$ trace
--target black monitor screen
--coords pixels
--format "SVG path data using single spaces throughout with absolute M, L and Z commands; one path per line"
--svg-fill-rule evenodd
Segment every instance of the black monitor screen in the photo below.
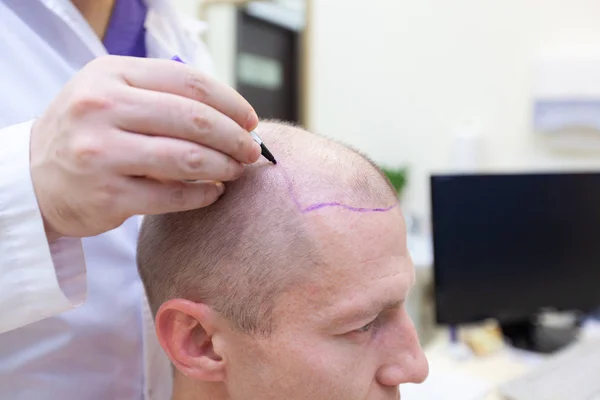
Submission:
M 505 320 L 530 316 L 543 309 L 590 311 L 600 304 L 600 173 L 527 174 L 437 175 L 431 176 L 431 188 L 436 318 L 438 323 L 449 324 L 465 323 L 490 318 Z

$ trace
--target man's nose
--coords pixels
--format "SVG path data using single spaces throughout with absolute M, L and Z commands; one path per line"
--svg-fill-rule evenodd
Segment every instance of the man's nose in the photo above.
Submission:
M 384 363 L 377 372 L 377 380 L 381 385 L 388 386 L 395 386 L 406 383 L 422 383 L 427 377 L 429 373 L 429 367 L 427 359 L 420 344 L 415 327 L 405 311 L 394 329 L 387 333 L 386 347 L 385 349 L 387 356 Z

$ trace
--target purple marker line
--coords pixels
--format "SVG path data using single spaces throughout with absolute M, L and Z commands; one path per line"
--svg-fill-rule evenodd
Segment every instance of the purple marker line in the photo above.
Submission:
M 389 211 L 395 207 L 396 207 L 396 204 L 385 208 L 375 208 L 355 207 L 344 204 L 337 202 L 331 202 L 327 203 L 317 203 L 300 210 L 304 214 L 324 208 L 329 207 L 341 207 L 350 211 L 363 213 L 374 212 L 384 212 Z
M 287 173 L 286 169 L 280 166 L 283 175 L 287 185 L 288 192 L 295 204 L 298 209 L 302 214 L 306 214 L 321 209 L 329 207 L 340 207 L 350 211 L 363 213 L 376 212 L 384 212 L 389 211 L 395 207 L 396 207 L 398 203 L 385 208 L 377 208 L 355 207 L 344 204 L 338 202 L 334 202 L 316 203 L 303 208 L 295 193 L 294 188 L 292 182 Z
M 294 202 L 297 208 L 302 212 L 302 207 L 295 193 L 292 182 L 287 173 L 287 170 L 281 166 L 280 166 L 282 173 L 287 185 L 288 192 L 290 196 Z

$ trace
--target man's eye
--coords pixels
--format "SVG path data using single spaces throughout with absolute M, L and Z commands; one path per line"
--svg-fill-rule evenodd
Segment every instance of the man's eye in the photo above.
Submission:
M 354 331 L 354 332 L 361 333 L 365 333 L 371 331 L 375 325 L 376 320 L 373 320 L 373 321 Z

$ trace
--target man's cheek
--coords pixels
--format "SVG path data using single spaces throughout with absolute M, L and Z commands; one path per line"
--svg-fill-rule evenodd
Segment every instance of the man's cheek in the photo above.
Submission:
M 315 341 L 311 342 L 296 341 L 293 346 L 288 347 L 287 352 L 282 352 L 285 356 L 289 372 L 295 376 L 303 379 L 310 378 L 317 381 L 322 376 L 327 376 L 335 368 L 336 364 L 335 354 L 331 354 L 331 350 L 325 346 Z
M 310 378 L 319 385 L 331 386 L 340 383 L 346 384 L 353 379 L 352 375 L 355 371 L 357 359 L 341 349 L 331 345 L 320 345 L 322 346 L 305 349 L 304 365 L 303 367 L 308 373 Z
M 290 338 L 288 343 L 294 343 L 285 349 L 279 348 L 279 357 L 273 359 L 274 371 L 278 377 L 280 387 L 289 399 L 334 400 L 346 400 L 363 399 L 371 381 L 365 374 L 365 368 L 357 355 L 355 347 L 336 338 L 331 340 L 299 339 L 294 340 Z

